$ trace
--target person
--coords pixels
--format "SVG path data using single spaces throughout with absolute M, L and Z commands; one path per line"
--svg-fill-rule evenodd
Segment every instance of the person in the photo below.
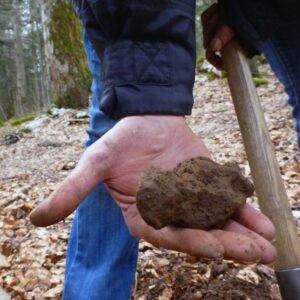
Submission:
M 269 219 L 248 205 L 239 210 L 233 219 L 227 222 L 223 230 L 211 230 L 207 231 L 183 228 L 166 227 L 160 230 L 155 230 L 144 222 L 136 207 L 136 193 L 139 177 L 149 165 L 169 169 L 186 159 L 199 156 L 211 157 L 209 152 L 199 137 L 192 133 L 183 117 L 191 112 L 193 101 L 192 93 L 194 80 L 195 60 L 195 34 L 194 30 L 195 10 L 195 1 L 143 0 L 129 2 L 113 0 L 101 1 L 75 1 L 88 38 L 93 45 L 93 51 L 87 51 L 91 68 L 99 71 L 100 67 L 97 59 L 91 59 L 91 52 L 102 61 L 102 92 L 94 93 L 92 112 L 92 132 L 96 133 L 76 167 L 55 191 L 31 213 L 30 217 L 33 224 L 40 226 L 47 226 L 63 219 L 79 206 L 73 225 L 68 256 L 64 299 L 128 299 L 137 257 L 137 239 L 142 238 L 157 246 L 188 253 L 197 257 L 214 259 L 225 258 L 245 263 L 260 262 L 268 264 L 275 260 L 276 252 L 271 243 L 275 235 L 275 230 Z M 100 82 L 98 72 L 93 72 L 95 78 L 93 87 Z M 114 205 L 107 192 L 108 191 L 119 207 Z M 71 281 L 81 282 L 77 288 Z M 97 106 L 101 101 L 101 112 Z M 93 121 L 98 117 L 99 123 Z M 84 252 L 90 246 L 90 251 Z
M 222 0 L 217 4 L 213 4 L 202 16 L 202 23 L 204 30 L 204 46 L 206 50 L 206 57 L 213 65 L 219 69 L 223 69 L 221 58 L 217 53 L 225 47 L 234 37 L 238 37 L 243 45 L 246 46 L 246 50 L 251 58 L 254 54 L 263 53 L 276 76 L 283 85 L 286 92 L 289 98 L 289 103 L 293 109 L 293 113 L 296 123 L 295 127 L 297 136 L 298 148 L 300 145 L 300 86 L 299 82 L 300 76 L 299 60 L 300 48 L 300 34 L 298 29 L 300 25 L 300 2 L 296 0 L 291 0 L 287 2 L 265 0 L 260 2 L 256 0 L 241 2 L 234 0 Z
M 79 207 L 76 212 L 73 223 L 68 244 L 63 299 L 114 299 L 117 294 L 119 299 L 130 299 L 131 289 L 135 276 L 138 251 L 138 240 L 130 235 L 120 209 L 112 199 L 104 184 L 100 183 L 93 190 Z M 86 33 L 84 31 L 83 39 L 90 70 L 93 76 L 92 91 L 92 101 L 90 109 L 90 129 L 88 130 L 89 138 L 86 144 L 87 148 L 91 145 L 115 125 L 116 121 L 108 117 L 99 109 L 102 90 L 101 77 L 101 63 L 97 54 Z

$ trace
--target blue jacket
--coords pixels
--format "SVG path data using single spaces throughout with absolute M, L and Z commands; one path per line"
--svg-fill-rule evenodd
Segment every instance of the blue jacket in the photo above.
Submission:
M 193 90 L 195 66 L 195 0 L 71 0 L 77 13 L 81 18 L 86 31 L 102 61 L 103 70 L 102 75 L 104 88 L 101 103 L 101 109 L 109 116 L 118 119 L 130 115 L 153 114 L 182 115 L 190 114 L 193 103 Z M 254 47 L 260 40 L 269 36 L 279 26 L 300 17 L 300 0 L 219 0 L 224 9 L 225 15 L 228 22 L 238 34 Z
M 73 4 L 82 21 L 88 35 L 101 59 L 103 68 L 102 75 L 104 89 L 101 101 L 101 109 L 108 115 L 116 119 L 131 115 L 151 114 L 184 115 L 190 114 L 193 104 L 193 88 L 195 72 L 195 0 L 72 0 Z
M 254 48 L 261 41 L 271 36 L 278 28 L 296 20 L 300 19 L 300 0 L 218 0 L 222 6 L 226 21 L 234 30 L 241 37 Z

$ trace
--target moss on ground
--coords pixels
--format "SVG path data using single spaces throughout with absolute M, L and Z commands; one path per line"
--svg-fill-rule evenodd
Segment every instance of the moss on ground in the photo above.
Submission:
M 24 116 L 18 118 L 10 119 L 9 122 L 12 126 L 18 126 L 26 122 L 34 120 L 37 116 L 36 114 L 33 114 Z
M 23 133 L 28 133 L 32 132 L 32 129 L 25 127 L 24 127 L 20 129 L 20 132 Z
M 253 80 L 256 87 L 263 85 L 268 83 L 268 80 L 264 77 L 253 77 Z

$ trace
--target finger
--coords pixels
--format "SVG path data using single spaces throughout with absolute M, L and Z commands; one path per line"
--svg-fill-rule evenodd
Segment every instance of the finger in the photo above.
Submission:
M 248 204 L 245 205 L 245 206 L 238 210 L 233 219 L 235 220 L 246 227 L 262 236 L 266 239 L 270 241 L 274 241 L 276 233 L 275 228 L 271 221 L 263 214 Z
M 223 229 L 223 230 L 230 231 L 242 234 L 248 237 L 253 240 L 260 249 L 261 251 L 261 263 L 268 264 L 273 263 L 275 260 L 277 255 L 275 247 L 267 240 L 265 239 L 261 236 L 253 231 L 252 231 L 240 224 L 235 221 L 231 220 L 226 223 L 226 224 Z
M 211 41 L 209 47 L 214 52 L 222 50 L 235 36 L 235 34 L 231 29 L 230 27 L 226 25 L 221 25 L 215 34 L 213 39 Z
M 213 39 L 210 44 L 210 49 L 213 51 L 220 51 L 224 47 L 234 38 L 236 34 L 232 31 L 230 27 L 226 25 L 221 25 L 218 29 Z
M 126 209 L 122 208 L 123 214 L 129 229 L 133 236 L 143 239 L 158 247 L 161 247 L 172 250 L 190 254 L 199 258 L 215 259 L 219 259 L 223 257 L 224 250 L 222 244 L 213 235 L 208 232 L 200 230 L 180 228 L 169 226 L 162 228 L 164 229 L 157 230 L 146 224 L 138 212 L 134 204 Z
M 203 45 L 205 49 L 208 49 L 210 45 L 211 42 L 215 36 L 216 33 L 221 24 L 220 17 L 217 15 L 213 15 L 207 22 L 207 23 L 203 29 Z
M 224 249 L 221 243 L 211 234 L 205 231 L 200 230 L 180 228 L 174 227 L 169 226 L 155 232 L 151 232 L 149 236 L 149 240 L 151 240 L 151 243 L 158 246 L 173 250 L 186 253 L 200 258 L 213 259 L 220 259 L 223 257 Z
M 216 3 L 212 5 L 201 14 L 201 22 L 203 27 L 205 27 L 207 25 L 208 19 L 209 21 L 211 17 L 217 13 L 218 9 L 218 5 Z
M 262 255 L 261 251 L 257 245 L 253 240 L 246 236 L 238 233 L 220 230 L 211 230 L 210 232 L 221 242 L 224 248 L 225 253 L 224 254 L 224 258 L 247 264 L 255 263 L 260 261 Z
M 107 161 L 105 154 L 100 144 L 99 151 L 93 151 L 94 145 L 100 141 L 98 141 L 86 151 L 75 169 L 71 173 L 49 197 L 48 199 L 43 202 L 31 212 L 30 217 L 32 224 L 43 227 L 54 224 L 64 219 L 73 212 L 92 190 L 96 185 L 104 179 L 105 169 L 108 165 L 103 162 Z M 94 163 L 98 160 L 98 164 Z
M 208 50 L 205 55 L 206 55 L 206 58 L 209 63 L 210 63 L 219 70 L 223 70 L 223 64 L 222 60 L 217 54 L 212 51 Z

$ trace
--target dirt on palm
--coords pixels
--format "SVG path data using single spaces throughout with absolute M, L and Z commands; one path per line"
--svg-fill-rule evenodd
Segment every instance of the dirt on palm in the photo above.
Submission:
M 240 208 L 246 203 L 246 198 L 252 196 L 254 191 L 254 186 L 248 179 L 241 175 L 240 171 L 237 165 L 231 163 L 227 163 L 223 165 L 218 164 L 207 158 L 201 157 L 186 160 L 170 171 L 166 171 L 158 168 L 150 168 L 145 171 L 142 177 L 137 195 L 137 207 L 144 220 L 150 225 L 156 229 L 160 229 L 168 225 L 172 225 L 181 227 L 203 229 L 222 228 L 227 220 Z

